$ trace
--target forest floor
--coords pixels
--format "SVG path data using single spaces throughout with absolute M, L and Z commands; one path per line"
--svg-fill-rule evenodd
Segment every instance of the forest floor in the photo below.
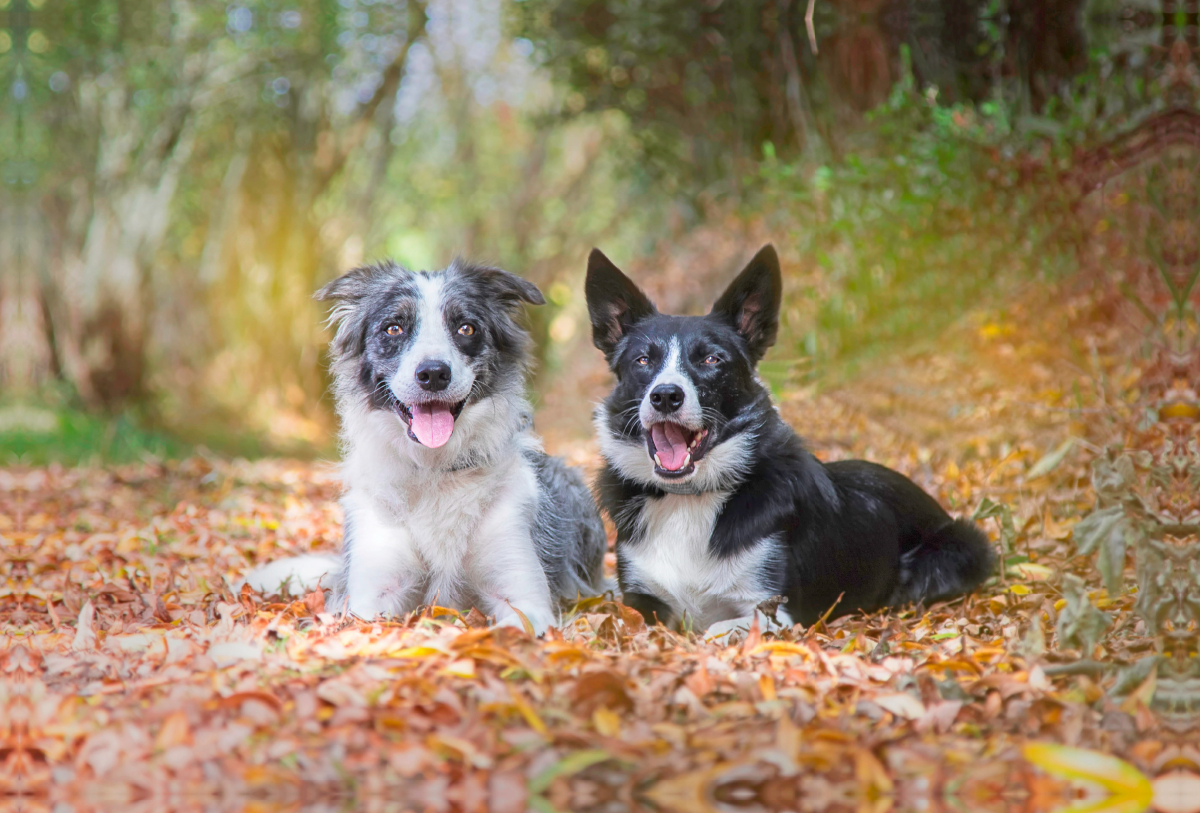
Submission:
M 970 515 L 989 500 L 1010 512 L 980 521 L 1005 552 L 1005 571 L 964 601 L 869 616 L 852 616 L 726 646 L 650 628 L 609 598 L 584 601 L 567 627 L 537 640 L 438 608 L 398 623 L 358 623 L 325 606 L 319 593 L 292 601 L 232 591 L 229 585 L 256 562 L 304 551 L 336 549 L 340 537 L 337 474 L 333 465 L 192 459 L 118 467 L 0 469 L 0 671 L 0 810 L 76 811 L 267 810 L 456 811 L 719 811 L 1056 810 L 1091 792 L 1100 810 L 1136 812 L 1171 750 L 1143 689 L 1114 699 L 1109 678 L 1072 666 L 1079 657 L 1132 663 L 1154 646 L 1132 611 L 1134 594 L 1106 595 L 1090 557 L 1077 555 L 1070 529 L 1095 503 L 1088 466 L 1101 449 L 1126 437 L 1138 410 L 1139 338 L 1100 293 L 1078 285 L 1048 292 L 1044 286 L 998 310 L 973 312 L 931 346 L 882 361 L 835 390 L 786 392 L 779 407 L 821 458 L 865 457 L 900 469 L 937 495 L 956 514 Z M 1056 640 L 1066 572 L 1085 578 L 1092 598 L 1116 623 L 1097 651 L 1079 654 Z M 596 449 L 584 440 L 551 449 L 592 466 Z M 1087 750 L 1025 749 L 1031 741 Z M 1070 778 L 1093 775 L 1090 792 Z

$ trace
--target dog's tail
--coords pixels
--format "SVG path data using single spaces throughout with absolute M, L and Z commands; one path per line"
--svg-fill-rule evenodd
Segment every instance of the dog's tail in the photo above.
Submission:
M 309 554 L 277 560 L 263 565 L 248 573 L 243 582 L 262 594 L 289 593 L 293 595 L 302 595 L 320 588 L 335 588 L 341 579 L 342 561 L 340 557 L 333 555 Z
M 928 603 L 961 595 L 972 590 L 988 578 L 995 570 L 997 558 L 982 530 L 968 520 L 951 520 L 936 531 L 925 535 L 921 543 L 901 555 L 899 582 L 890 604 L 899 605 L 921 601 Z

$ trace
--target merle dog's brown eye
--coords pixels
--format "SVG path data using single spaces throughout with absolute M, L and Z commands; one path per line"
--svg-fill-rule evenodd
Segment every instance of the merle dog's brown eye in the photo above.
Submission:
M 386 326 L 385 331 L 389 336 L 396 336 L 400 335 L 403 331 L 401 327 L 397 324 L 393 323 Z
M 719 359 L 717 356 L 710 354 L 704 359 L 704 363 L 711 365 L 719 363 Z
M 645 366 L 649 364 L 649 356 L 644 355 L 637 358 L 636 361 L 637 365 Z
M 467 337 L 472 336 L 475 332 L 475 327 L 470 324 L 462 324 L 458 330 L 458 334 Z

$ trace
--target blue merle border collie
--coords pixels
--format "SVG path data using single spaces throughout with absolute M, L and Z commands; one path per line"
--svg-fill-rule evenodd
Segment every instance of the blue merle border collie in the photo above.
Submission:
M 606 535 L 592 496 L 578 472 L 544 453 L 532 429 L 532 412 L 524 393 L 529 364 L 529 337 L 516 320 L 522 302 L 540 306 L 545 300 L 536 285 L 500 269 L 457 262 L 438 272 L 412 272 L 389 262 L 356 269 L 322 287 L 315 298 L 333 303 L 329 322 L 337 328 L 331 346 L 334 391 L 342 426 L 345 524 L 341 557 L 303 556 L 270 563 L 251 573 L 246 582 L 259 590 L 332 588 L 331 607 L 364 619 L 405 614 L 423 605 L 437 604 L 467 611 L 474 606 L 503 626 L 523 627 L 522 613 L 539 635 L 556 622 L 559 604 L 601 591 Z
M 992 573 L 995 557 L 983 533 L 969 521 L 952 519 L 929 494 L 899 472 L 865 461 L 819 462 L 776 411 L 755 367 L 776 339 L 782 287 L 778 257 L 771 245 L 763 247 L 704 316 L 661 315 L 644 293 L 597 249 L 590 256 L 585 290 L 595 341 L 616 377 L 615 389 L 596 411 L 595 423 L 605 464 L 597 483 L 600 502 L 617 527 L 618 578 L 624 601 L 650 621 L 706 630 L 709 638 L 747 628 L 757 613 L 763 628 L 813 623 L 833 607 L 833 615 L 950 598 L 972 590 Z M 770 614 L 776 596 L 788 599 L 773 618 Z

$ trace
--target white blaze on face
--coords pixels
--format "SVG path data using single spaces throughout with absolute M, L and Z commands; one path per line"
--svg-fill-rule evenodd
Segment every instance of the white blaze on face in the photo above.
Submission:
M 682 352 L 678 338 L 671 340 L 667 356 L 660 370 L 644 394 L 639 411 L 639 416 L 643 425 L 650 433 L 659 465 L 670 471 L 680 470 L 689 463 L 691 450 L 689 444 L 695 437 L 694 433 L 703 428 L 702 411 L 696 387 L 684 369 L 681 360 Z M 676 411 L 667 413 L 656 409 L 650 398 L 656 388 L 671 385 L 679 387 L 683 394 L 683 402 Z
M 474 374 L 467 360 L 457 349 L 444 315 L 444 277 L 421 275 L 415 277 L 419 300 L 415 334 L 403 353 L 399 366 L 389 383 L 394 394 L 412 412 L 411 431 L 422 445 L 432 448 L 443 446 L 452 435 L 455 421 L 453 409 L 468 396 L 474 381 Z M 451 381 L 445 390 L 429 391 L 422 388 L 416 380 L 417 367 L 427 361 L 441 361 L 451 368 Z

